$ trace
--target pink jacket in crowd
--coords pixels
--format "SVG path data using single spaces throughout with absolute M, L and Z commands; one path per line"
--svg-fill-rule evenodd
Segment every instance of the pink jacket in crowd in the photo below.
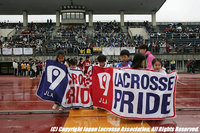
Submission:
M 152 61 L 155 57 L 152 55 L 150 51 L 147 51 L 145 54 L 147 61 L 147 67 L 145 68 L 152 70 L 153 69 L 152 65 Z

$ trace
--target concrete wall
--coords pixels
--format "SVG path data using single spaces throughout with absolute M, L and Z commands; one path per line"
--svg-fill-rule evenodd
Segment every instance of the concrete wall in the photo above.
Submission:
M 173 59 L 177 62 L 176 63 L 177 67 L 176 67 L 179 72 L 186 72 L 186 64 L 188 59 L 193 59 L 195 58 L 196 60 L 200 60 L 200 54 L 181 55 L 175 55 L 171 54 L 171 55 L 166 54 L 164 55 L 154 55 L 155 57 L 163 59 L 163 60 L 166 59 L 170 61 Z M 38 60 L 44 61 L 48 59 L 56 60 L 56 56 L 0 56 L 0 62 L 12 62 L 15 58 L 17 61 L 21 61 L 23 60 L 28 61 L 29 58 L 31 58 L 35 60 L 37 59 Z M 107 56 L 108 61 L 116 60 L 120 60 L 120 56 Z M 79 60 L 80 57 L 86 58 L 82 56 L 66 56 L 66 60 L 68 58 L 72 58 L 76 57 Z M 90 60 L 93 61 L 97 58 L 98 55 L 97 55 L 90 57 Z M 134 55 L 131 55 L 130 58 L 133 59 Z
M 139 35 L 143 36 L 144 39 L 149 39 L 148 33 L 147 32 L 145 28 L 129 28 L 128 31 L 129 35 L 132 37 L 137 35 L 138 37 Z
M 2 56 L 1 54 L 0 58 L 0 62 L 11 62 L 15 59 L 19 61 L 24 60 L 29 60 L 27 59 L 31 58 L 39 60 L 44 61 L 48 59 L 52 59 L 55 60 L 56 58 L 56 56 Z M 173 60 L 171 59 L 180 60 L 184 60 L 193 59 L 195 58 L 196 60 L 200 60 L 200 54 L 195 54 L 185 55 L 181 55 L 175 54 L 177 55 L 170 54 L 156 55 L 154 54 L 155 57 L 162 59 Z M 110 60 L 120 60 L 120 56 L 107 56 L 107 59 Z M 82 57 L 83 58 L 85 58 L 85 56 L 66 56 L 66 58 L 72 58 L 76 57 L 78 59 Z M 90 57 L 91 60 L 95 60 L 96 59 L 98 55 L 95 55 Z M 134 56 L 135 55 L 131 55 L 130 58 L 133 58 Z
M 64 24 L 85 24 L 86 22 L 86 20 L 81 19 L 83 20 L 79 19 L 81 20 L 73 19 L 65 19 L 64 21 L 63 19 L 61 23 Z
M 0 36 L 7 37 L 9 33 L 13 31 L 14 30 L 16 29 L 0 29 Z

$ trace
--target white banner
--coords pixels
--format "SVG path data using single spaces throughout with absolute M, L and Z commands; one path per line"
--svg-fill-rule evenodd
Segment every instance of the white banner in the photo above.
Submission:
M 135 53 L 135 47 L 105 47 L 101 49 L 103 50 L 102 51 L 103 55 L 120 55 L 121 50 L 125 49 L 129 51 L 131 53 Z
M 105 55 L 114 55 L 114 47 L 103 47 L 102 50 L 102 54 Z
M 24 55 L 32 55 L 33 53 L 33 48 L 23 48 L 23 51 Z
M 129 51 L 131 53 L 135 53 L 135 47 L 121 47 L 121 50 L 125 49 Z
M 135 53 L 135 47 L 128 47 L 130 53 Z
M 114 81 L 113 90 L 113 101 L 112 111 L 115 113 L 128 118 L 140 118 L 151 119 L 173 117 L 175 116 L 174 107 L 175 99 L 174 95 L 175 91 L 176 77 L 176 73 L 175 72 L 169 75 L 160 74 L 159 72 L 153 72 L 149 71 L 137 70 L 127 69 L 123 71 L 121 71 L 117 69 L 113 69 L 113 77 Z M 118 97 L 121 95 L 123 97 Z
M 23 53 L 22 48 L 13 48 L 13 54 L 16 55 L 22 55 Z
M 84 75 L 82 71 L 81 70 L 71 69 L 70 68 L 70 72 L 71 78 L 69 78 L 69 82 L 64 95 L 61 105 L 66 108 L 71 107 L 90 107 L 92 105 L 92 101 L 89 88 L 89 82 L 85 82 L 88 80 L 86 80 Z
M 114 55 L 120 55 L 120 50 L 121 52 L 120 48 L 114 48 Z
M 92 93 L 94 106 L 100 107 L 106 109 L 110 111 L 114 114 L 121 117 L 131 119 L 158 119 L 171 118 L 175 116 L 175 90 L 177 77 L 177 73 L 173 72 L 169 74 L 163 74 L 158 72 L 145 70 L 126 69 L 120 70 L 113 68 L 102 68 L 95 66 L 93 67 L 92 84 Z
M 3 55 L 12 55 L 12 48 L 2 48 L 2 51 Z

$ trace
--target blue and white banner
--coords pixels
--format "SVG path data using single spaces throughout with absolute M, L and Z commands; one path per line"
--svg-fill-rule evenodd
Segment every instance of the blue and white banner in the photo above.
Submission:
M 68 85 L 68 71 L 65 65 L 62 64 L 58 62 L 51 60 L 47 60 L 46 65 L 45 72 L 44 72 L 42 77 L 40 83 L 37 93 L 37 95 L 41 98 L 45 100 L 53 101 L 57 102 L 61 104 L 65 91 Z
M 175 71 L 167 75 L 162 73 L 148 70 L 142 70 L 128 69 L 120 70 L 113 68 L 102 68 L 95 66 L 93 67 L 92 84 L 92 90 L 93 100 L 94 106 L 100 107 L 106 109 L 114 114 L 123 118 L 134 119 L 158 119 L 171 118 L 175 116 L 175 91 L 177 75 Z
M 154 120 L 158 119 L 171 118 L 175 117 L 175 91 L 177 78 L 177 74 L 175 71 L 169 74 L 165 74 L 154 71 L 146 70 L 126 69 L 120 70 L 111 67 L 107 68 L 102 68 L 95 65 L 92 70 L 92 74 L 86 74 L 90 76 L 83 75 L 82 71 L 78 70 L 71 70 L 69 75 L 66 66 L 59 63 L 55 61 L 48 60 L 46 64 L 46 69 L 42 77 L 37 93 L 38 96 L 45 100 L 55 101 L 59 103 L 64 107 L 89 107 L 93 105 L 99 107 L 103 108 L 122 118 L 135 119 L 147 119 Z M 71 75 L 70 78 L 67 76 Z

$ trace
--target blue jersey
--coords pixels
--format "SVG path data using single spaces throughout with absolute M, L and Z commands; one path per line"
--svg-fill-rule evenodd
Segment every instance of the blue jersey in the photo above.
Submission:
M 132 66 L 132 62 L 130 61 L 124 64 L 122 62 L 118 63 L 115 67 L 117 68 L 130 67 Z

